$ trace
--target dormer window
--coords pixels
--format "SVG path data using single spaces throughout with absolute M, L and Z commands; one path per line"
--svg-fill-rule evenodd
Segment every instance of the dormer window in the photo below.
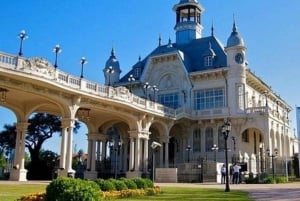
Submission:
M 213 56 L 205 56 L 204 59 L 204 65 L 205 67 L 209 67 L 213 66 Z
M 139 67 L 137 68 L 135 68 L 134 71 L 134 77 L 139 78 L 141 74 L 141 68 Z

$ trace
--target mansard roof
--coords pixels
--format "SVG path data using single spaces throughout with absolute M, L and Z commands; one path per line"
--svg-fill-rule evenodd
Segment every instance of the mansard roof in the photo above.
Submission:
M 127 74 L 120 79 L 120 82 L 127 82 L 128 78 L 131 74 L 135 75 L 134 71 L 138 68 L 140 68 L 140 76 L 141 76 L 145 67 L 147 60 L 151 57 L 156 56 L 173 53 L 177 53 L 181 52 L 184 56 L 183 55 L 182 60 L 188 73 L 195 72 L 204 70 L 213 69 L 219 68 L 227 66 L 227 61 L 226 54 L 224 50 L 224 46 L 214 35 L 193 40 L 189 43 L 185 44 L 170 43 L 165 45 L 161 45 L 154 49 L 147 57 L 142 60 L 137 62 Z M 214 56 L 213 66 L 208 67 L 204 65 L 204 56 L 211 56 L 206 54 L 209 52 L 214 52 L 213 58 Z M 139 80 L 140 77 L 135 77 L 136 80 Z

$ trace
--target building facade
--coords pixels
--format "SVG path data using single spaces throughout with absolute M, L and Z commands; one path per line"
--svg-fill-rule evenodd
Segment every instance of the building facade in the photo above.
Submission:
M 10 180 L 25 181 L 27 172 L 24 166 L 25 139 L 29 116 L 35 112 L 46 112 L 61 116 L 62 122 L 62 132 L 60 157 L 58 175 L 65 176 L 75 173 L 72 167 L 73 129 L 76 119 L 84 122 L 87 126 L 88 151 L 84 178 L 95 179 L 99 177 L 120 176 L 132 177 L 153 175 L 153 168 L 178 168 L 178 181 L 204 181 L 204 175 L 214 175 L 218 165 L 225 162 L 224 151 L 228 151 L 230 163 L 240 162 L 246 166 L 245 173 L 257 174 L 274 170 L 273 160 L 276 156 L 276 170 L 284 169 L 285 165 L 278 162 L 290 159 L 298 148 L 297 140 L 291 133 L 289 114 L 292 108 L 263 81 L 253 73 L 248 65 L 246 45 L 234 21 L 225 46 L 215 35 L 213 25 L 209 36 L 203 36 L 201 20 L 204 9 L 197 0 L 181 0 L 173 7 L 176 21 L 175 27 L 176 41 L 163 44 L 159 37 L 157 47 L 144 58 L 140 58 L 130 71 L 121 77 L 122 69 L 113 48 L 103 70 L 105 78 L 105 85 L 90 82 L 82 77 L 73 76 L 61 71 L 43 58 L 26 58 L 0 52 L 0 89 L 4 98 L 0 101 L 0 105 L 13 111 L 17 118 L 16 154 L 13 163 L 15 168 L 11 171 Z M 223 122 L 230 122 L 231 128 L 227 142 L 229 148 L 225 150 L 225 140 L 222 130 Z
M 115 86 L 126 86 L 135 94 L 148 100 L 154 101 L 175 109 L 178 113 L 171 126 L 165 125 L 170 129 L 163 134 L 155 124 L 150 125 L 150 137 L 168 146 L 168 155 L 166 159 L 161 153 L 161 161 L 167 160 L 168 166 L 175 166 L 179 164 L 193 161 L 196 165 L 203 159 L 214 159 L 221 163 L 224 163 L 224 139 L 221 128 L 225 120 L 230 120 L 232 127 L 229 141 L 231 162 L 239 162 L 247 164 L 247 171 L 255 174 L 272 170 L 273 165 L 269 156 L 276 155 L 276 158 L 291 158 L 296 151 L 297 143 L 291 133 L 289 114 L 292 108 L 263 81 L 252 72 L 247 60 L 246 44 L 239 33 L 235 22 L 233 22 L 232 30 L 225 45 L 223 45 L 214 33 L 214 26 L 211 27 L 211 34 L 207 36 L 202 36 L 203 25 L 201 24 L 202 14 L 204 9 L 197 0 L 182 0 L 173 7 L 176 18 L 175 31 L 177 40 L 163 45 L 159 37 L 158 46 L 146 57 L 139 60 L 125 76 L 120 77 L 120 67 L 117 59 L 113 52 L 105 67 L 104 73 L 108 84 L 108 68 L 113 68 L 117 73 L 109 80 Z

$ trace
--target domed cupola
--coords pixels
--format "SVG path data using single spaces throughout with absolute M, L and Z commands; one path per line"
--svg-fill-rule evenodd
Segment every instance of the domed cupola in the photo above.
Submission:
M 201 15 L 204 10 L 204 8 L 199 4 L 197 0 L 180 0 L 180 2 L 173 7 L 173 9 L 176 13 L 176 24 L 174 28 L 176 32 L 176 43 L 181 44 L 189 43 L 191 41 L 195 39 L 201 38 L 202 34 L 202 30 L 203 28 L 201 24 Z
M 114 49 L 112 48 L 111 52 L 111 56 L 109 58 L 106 62 L 105 68 L 103 70 L 105 78 L 105 84 L 109 86 L 119 82 L 121 72 L 119 62 L 116 57 Z
M 230 36 L 227 41 L 227 47 L 240 46 L 244 46 L 244 42 L 243 39 L 237 31 L 237 28 L 235 23 L 234 21 L 232 32 Z

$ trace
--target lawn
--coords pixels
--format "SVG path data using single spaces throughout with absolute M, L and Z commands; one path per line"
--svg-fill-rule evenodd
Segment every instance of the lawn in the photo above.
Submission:
M 44 192 L 46 187 L 46 185 L 40 184 L 21 184 L 15 183 L 17 184 L 2 184 L 4 183 L 0 184 L 0 200 L 3 201 L 14 201 L 19 198 L 23 195 L 39 192 Z
M 162 187 L 162 193 L 158 195 L 154 196 L 149 196 L 137 198 L 123 199 L 116 199 L 122 201 L 138 201 L 136 200 L 145 201 L 143 200 L 150 201 L 166 201 L 170 200 L 175 201 L 194 201 L 198 200 L 213 201 L 254 201 L 248 197 L 248 193 L 241 191 L 231 190 L 231 192 L 225 192 L 221 189 L 194 188 L 182 187 Z M 40 185 L 20 184 L 10 185 L 0 184 L 0 201 L 14 201 L 22 196 L 22 195 L 45 191 L 46 185 Z

